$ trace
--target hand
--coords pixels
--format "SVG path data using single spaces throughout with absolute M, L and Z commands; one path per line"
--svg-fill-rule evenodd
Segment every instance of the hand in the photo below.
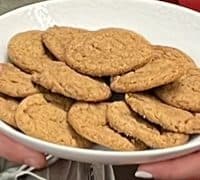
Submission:
M 136 177 L 145 178 L 147 179 L 150 178 L 165 180 L 183 180 L 200 179 L 200 152 L 195 152 L 197 153 L 190 154 L 190 155 L 175 159 L 157 163 L 140 165 L 135 175 Z
M 46 165 L 46 163 L 44 155 L 38 152 L 32 150 L 20 144 L 4 135 L 0 132 L 0 157 L 2 157 L 8 160 L 21 164 L 26 164 L 30 166 L 32 166 L 36 168 L 41 168 Z

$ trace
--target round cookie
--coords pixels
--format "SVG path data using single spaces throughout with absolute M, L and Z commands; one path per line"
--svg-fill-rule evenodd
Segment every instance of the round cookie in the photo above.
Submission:
M 122 92 L 120 93 L 129 92 L 134 92 L 147 90 L 163 85 L 170 83 L 174 81 L 179 78 L 182 74 L 182 67 L 180 66 L 175 62 L 169 60 L 164 57 L 154 57 L 150 62 L 135 71 L 132 71 L 123 75 L 114 77 L 112 80 L 111 85 L 111 89 L 116 92 Z
M 187 70 L 189 68 L 193 68 L 197 67 L 193 59 L 186 54 L 182 51 L 176 48 L 165 46 L 158 45 L 154 45 L 153 47 L 152 45 L 153 50 L 156 54 L 157 55 L 162 56 L 166 59 L 168 58 L 173 61 L 177 62 L 182 68 Z
M 126 103 L 122 101 L 120 101 L 109 104 L 107 114 L 107 118 L 110 125 L 110 126 L 116 130 L 121 133 L 125 133 L 126 135 L 134 137 L 140 140 L 150 147 L 155 148 L 164 148 L 171 147 L 183 144 L 187 142 L 189 138 L 189 136 L 187 135 L 165 131 L 161 132 L 157 130 L 154 126 L 145 121 L 135 113 L 130 110 Z
M 59 108 L 51 103 L 47 102 L 43 95 L 41 94 L 36 94 L 31 96 L 30 96 L 23 100 L 19 105 L 16 112 L 15 118 L 18 126 L 20 130 L 22 130 L 24 133 L 33 137 L 48 141 L 53 143 L 77 147 L 88 147 L 92 144 L 77 134 L 70 126 L 67 121 L 67 112 L 60 108 Z
M 81 33 L 88 32 L 85 30 L 76 28 L 68 27 L 63 27 L 55 26 L 49 28 L 43 33 L 42 38 L 44 44 L 55 57 L 62 61 L 64 61 L 65 57 L 65 50 L 66 48 L 77 35 Z
M 118 75 L 132 70 L 142 66 L 147 63 L 150 56 L 152 52 L 152 49 L 148 41 L 146 40 L 140 35 L 133 32 L 121 29 L 113 28 L 109 28 L 107 29 L 102 29 L 98 31 L 91 33 L 87 33 L 81 34 L 74 39 L 66 49 L 66 53 L 65 60 L 68 65 L 77 71 L 88 75 L 102 77 L 100 76 L 105 76 Z
M 200 86 L 200 69 L 196 68 L 192 68 L 194 69 L 188 69 L 183 76 L 174 82 L 168 85 L 155 89 L 155 92 L 158 97 L 166 103 L 176 107 L 195 112 L 200 112 L 200 90 L 199 92 Z
M 93 142 L 104 146 L 115 150 L 127 151 L 143 149 L 144 145 L 133 140 L 131 141 L 112 130 L 107 124 L 106 112 L 107 110 L 107 104 L 103 103 L 95 104 L 84 103 L 78 102 L 73 105 L 70 110 L 68 114 L 68 121 L 78 134 Z
M 0 77 L 0 93 L 1 93 L 14 97 L 25 97 L 32 94 L 38 93 L 39 91 L 32 82 L 31 80 L 31 76 L 21 71 L 10 63 L 6 63 L 8 64 L 0 64 L 1 68 Z
M 132 110 L 144 117 L 145 117 L 145 119 L 151 122 L 159 125 L 165 129 L 176 132 L 190 134 L 199 134 L 200 132 L 200 114 L 193 114 L 187 111 L 170 106 L 162 102 L 152 95 L 145 93 L 128 93 L 130 94 L 126 94 L 125 98 L 127 103 L 128 103 Z
M 103 82 L 96 80 L 84 75 L 78 73 L 67 66 L 62 62 L 51 62 L 51 66 L 49 68 L 45 68 L 42 72 L 33 74 L 33 81 L 37 84 L 39 84 L 47 89 L 51 90 L 53 92 L 61 94 L 65 96 L 70 97 L 77 100 L 90 101 L 99 101 L 107 99 L 111 96 L 111 91 L 109 87 Z
M 17 109 L 19 103 L 15 100 L 4 95 L 0 94 L 0 120 L 4 121 L 5 122 L 14 127 L 18 127 L 17 126 L 15 119 L 15 113 Z
M 30 31 L 19 33 L 12 37 L 8 45 L 8 54 L 10 61 L 23 70 L 29 73 L 35 72 L 42 71 L 43 67 L 46 63 L 44 63 L 45 61 L 49 59 L 46 57 L 45 50 L 42 43 L 42 31 L 38 31 L 34 30 L 36 31 Z

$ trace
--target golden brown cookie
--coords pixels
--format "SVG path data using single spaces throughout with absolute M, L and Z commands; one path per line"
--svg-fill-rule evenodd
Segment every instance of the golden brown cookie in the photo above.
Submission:
M 53 104 L 54 106 L 58 106 L 57 107 L 66 111 L 68 111 L 71 106 L 72 105 L 74 101 L 71 99 L 58 94 L 52 93 L 43 93 L 43 95 L 47 102 Z
M 38 93 L 39 91 L 32 82 L 31 80 L 31 76 L 21 71 L 10 63 L 6 63 L 8 64 L 0 64 L 1 68 L 0 75 L 0 93 L 1 93 L 14 97 L 25 97 L 32 94 Z
M 142 91 L 157 87 L 163 85 L 168 84 L 176 80 L 183 74 L 184 70 L 196 66 L 193 60 L 187 55 L 181 51 L 175 48 L 164 46 L 152 46 L 153 50 L 152 56 L 150 58 L 149 63 L 135 71 L 130 72 L 123 75 L 114 77 L 112 80 L 111 86 L 112 90 L 116 91 L 117 92 L 133 92 Z
M 90 146 L 90 142 L 89 142 L 77 134 L 70 126 L 67 121 L 67 111 L 62 110 L 64 109 L 59 108 L 46 100 L 44 96 L 41 94 L 36 94 L 31 96 L 30 96 L 25 99 L 19 104 L 15 117 L 18 126 L 20 130 L 22 130 L 25 134 L 44 140 L 54 143 L 59 144 L 77 147 L 88 147 Z
M 43 70 L 43 71 L 39 73 L 35 73 L 33 76 L 33 81 L 37 84 L 39 84 L 47 89 L 51 90 L 53 92 L 61 94 L 65 96 L 73 98 L 77 100 L 92 101 L 99 101 L 107 99 L 111 96 L 111 92 L 108 86 L 103 82 L 96 80 L 84 75 L 82 75 L 73 70 L 67 66 L 62 62 L 54 62 L 50 63 L 52 64 L 50 68 L 47 68 Z
M 170 106 L 162 102 L 152 95 L 145 93 L 128 93 L 130 94 L 126 94 L 125 98 L 127 103 L 128 103 L 132 110 L 138 113 L 146 119 L 151 122 L 157 124 L 161 126 L 165 129 L 176 132 L 184 133 L 189 134 L 196 134 L 200 133 L 200 114 L 193 114 L 187 111 Z
M 153 47 L 153 49 L 154 53 L 158 56 L 161 56 L 165 58 L 165 59 L 169 58 L 169 59 L 178 63 L 182 68 L 187 70 L 189 68 L 193 68 L 197 67 L 193 59 L 186 54 L 180 50 L 176 48 L 166 46 L 156 45 L 151 47 Z
M 189 136 L 184 134 L 174 133 L 166 131 L 162 132 L 158 131 L 154 126 L 145 121 L 135 113 L 130 110 L 126 103 L 122 101 L 117 101 L 119 102 L 114 102 L 109 105 L 108 107 L 107 116 L 110 126 L 116 130 L 121 133 L 125 133 L 126 135 L 134 137 L 140 140 L 149 146 L 153 148 L 165 148 L 180 145 L 186 143 L 188 140 Z
M 45 45 L 53 55 L 59 59 L 59 60 L 64 61 L 65 57 L 65 50 L 66 48 L 77 35 L 78 34 L 86 32 L 86 30 L 76 28 L 68 27 L 63 27 L 55 26 L 49 28 L 43 33 L 42 38 L 43 41 Z
M 122 74 L 144 65 L 147 63 L 148 59 L 152 52 L 152 49 L 148 41 L 146 40 L 140 35 L 133 32 L 121 29 L 113 28 L 106 29 L 102 29 L 96 32 L 91 33 L 87 33 L 81 34 L 74 39 L 66 49 L 66 53 L 65 60 L 68 65 L 79 72 L 93 76 L 106 76 Z
M 161 87 L 160 87 L 155 90 L 156 95 L 162 100 L 168 104 L 169 104 L 176 107 L 195 112 L 200 112 L 200 69 L 195 68 L 192 69 L 188 69 L 183 76 L 176 81 L 168 85 Z
M 73 105 L 70 110 L 68 114 L 68 121 L 78 134 L 93 142 L 104 146 L 115 150 L 127 151 L 143 149 L 144 145 L 143 144 L 133 140 L 131 141 L 112 130 L 107 124 L 106 114 L 107 108 L 107 104 L 103 103 L 95 104 L 84 103 L 78 102 Z
M 37 83 L 53 92 L 57 93 L 80 100 L 93 101 L 98 101 L 106 99 L 110 97 L 111 93 L 110 89 L 105 83 L 94 80 L 91 78 L 80 74 L 76 72 L 67 66 L 63 63 L 56 62 L 51 60 L 45 53 L 44 49 L 42 45 L 41 38 L 42 33 L 37 31 L 26 32 L 16 35 L 11 41 L 9 47 L 11 59 L 15 59 L 15 57 L 18 57 L 16 64 L 21 68 L 30 72 L 34 74 L 33 80 Z M 15 50 L 21 50 L 15 47 L 19 44 L 23 44 L 24 42 L 24 46 L 20 46 L 22 49 L 22 55 Z M 14 58 L 12 58 L 13 56 L 14 53 Z
M 43 67 L 48 59 L 46 56 L 45 50 L 42 43 L 42 31 L 38 31 L 34 30 L 36 31 L 30 31 L 24 32 L 17 34 L 11 38 L 11 39 L 8 46 L 8 55 L 12 63 L 19 67 L 25 71 L 31 73 L 36 71 L 36 72 L 40 71 L 45 67 Z
M 135 71 L 132 71 L 123 75 L 114 77 L 111 83 L 111 89 L 116 92 L 135 92 L 147 90 L 163 85 L 170 83 L 174 81 L 180 77 L 183 73 L 181 65 L 180 67 L 176 62 L 164 58 L 166 57 L 161 57 L 155 56 L 150 62 Z
M 11 98 L 4 95 L 0 94 L 0 120 L 4 121 L 5 122 L 14 127 L 17 127 L 15 119 L 15 113 L 17 109 L 19 102 L 14 99 Z

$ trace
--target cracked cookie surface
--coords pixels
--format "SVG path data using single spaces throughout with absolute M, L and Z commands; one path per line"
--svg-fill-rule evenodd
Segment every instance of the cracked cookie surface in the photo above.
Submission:
M 73 98 L 77 100 L 92 101 L 99 101 L 107 99 L 111 96 L 111 92 L 109 87 L 103 82 L 96 80 L 84 75 L 78 73 L 67 66 L 62 62 L 53 62 L 50 64 L 52 64 L 51 68 L 47 68 L 42 71 L 42 72 L 33 74 L 33 81 L 37 84 L 39 84 L 47 89 L 51 90 L 53 92 L 61 94 L 65 96 Z
M 188 69 L 183 76 L 174 82 L 168 85 L 155 89 L 155 92 L 158 97 L 166 103 L 176 107 L 195 112 L 200 112 L 200 69 L 196 68 L 192 68 L 194 69 Z
M 163 58 L 165 57 L 159 57 L 155 56 L 151 61 L 142 67 L 134 71 L 124 74 L 123 75 L 114 77 L 111 83 L 111 89 L 116 92 L 134 92 L 147 90 L 163 85 L 170 83 L 174 81 L 179 78 L 182 74 L 182 70 L 181 67 L 177 63 Z
M 0 64 L 1 68 L 0 77 L 0 93 L 6 94 L 6 95 L 14 97 L 25 97 L 29 95 L 34 94 L 39 92 L 38 88 L 32 83 L 30 75 L 23 72 L 11 64 L 9 63 L 5 64 Z
M 68 111 L 72 104 L 73 104 L 74 100 L 71 99 L 58 94 L 52 93 L 42 93 L 47 102 L 51 103 L 55 106 L 57 106 L 57 107 L 66 111 Z
M 78 135 L 71 127 L 68 123 L 67 116 L 68 112 L 63 110 L 64 109 L 59 108 L 46 100 L 44 96 L 41 94 L 37 94 L 30 96 L 25 99 L 19 104 L 15 117 L 18 126 L 20 130 L 22 130 L 25 134 L 44 140 L 54 143 L 58 144 L 71 146 L 78 147 L 88 147 L 91 145 L 90 142 Z
M 144 149 L 145 147 L 143 144 L 133 140 L 131 141 L 112 130 L 107 124 L 106 114 L 107 108 L 107 104 L 103 103 L 98 104 L 94 104 L 84 103 L 79 102 L 74 104 L 71 108 L 69 112 L 68 117 L 69 122 L 76 131 L 76 132 L 84 137 L 89 140 L 93 142 L 104 146 L 115 150 L 121 150 L 126 151 Z
M 70 44 L 66 50 L 65 60 L 68 65 L 79 72 L 93 76 L 106 76 L 122 74 L 141 66 L 147 63 L 148 59 L 152 52 L 152 49 L 148 41 L 146 40 L 140 35 L 133 32 L 121 29 L 113 28 L 106 29 L 102 29 L 93 33 L 81 34 L 74 39 Z
M 15 119 L 15 113 L 17 109 L 19 102 L 14 99 L 9 97 L 2 94 L 0 94 L 0 119 L 5 122 L 14 127 L 18 127 L 17 126 Z
M 108 116 L 108 121 L 111 127 L 118 131 L 118 132 L 125 133 L 126 135 L 134 137 L 140 140 L 150 147 L 155 148 L 164 148 L 171 147 L 184 144 L 188 141 L 189 137 L 190 136 L 178 133 L 174 133 L 166 131 L 162 132 L 158 131 L 158 129 L 147 122 L 140 117 L 134 112 L 130 110 L 126 103 L 122 101 L 118 101 L 118 102 L 111 103 L 108 107 L 107 118 Z
M 189 134 L 196 134 L 200 133 L 200 114 L 193 114 L 189 112 L 166 104 L 162 102 L 154 96 L 146 93 L 128 93 L 130 94 L 126 94 L 125 98 L 127 103 L 128 103 L 132 110 L 144 117 L 149 121 L 151 122 L 159 125 L 165 129 L 176 132 L 184 133 Z
M 59 60 L 64 61 L 65 57 L 65 50 L 67 47 L 76 36 L 81 33 L 88 32 L 85 30 L 76 28 L 68 27 L 63 27 L 55 26 L 49 28 L 43 33 L 42 38 L 43 41 L 45 45 L 53 55 L 59 59 Z
M 42 70 L 48 61 L 48 59 L 46 55 L 45 50 L 42 43 L 42 36 L 43 32 L 35 30 L 36 31 L 30 31 L 19 33 L 12 37 L 8 45 L 8 54 L 10 61 L 23 70 L 29 73 L 35 72 L 42 71 Z
M 13 56 L 12 47 L 14 47 L 14 54 L 18 53 L 19 47 L 15 48 L 18 44 L 23 44 L 21 52 L 22 53 L 17 54 L 17 59 L 16 63 L 21 69 L 27 70 L 33 74 L 33 81 L 37 84 L 39 84 L 44 87 L 56 93 L 79 100 L 92 101 L 98 101 L 106 99 L 110 97 L 111 93 L 110 88 L 104 83 L 93 79 L 89 77 L 78 73 L 66 65 L 65 63 L 53 61 L 45 54 L 44 48 L 42 44 L 41 38 L 42 32 L 34 31 L 29 32 L 22 33 L 15 36 L 11 41 L 9 47 L 11 56 Z M 10 58 L 15 59 L 16 58 Z
M 193 59 L 188 55 L 182 51 L 176 48 L 165 46 L 158 45 L 154 45 L 153 47 L 152 45 L 153 50 L 157 55 L 162 56 L 166 59 L 168 58 L 172 61 L 177 62 L 182 68 L 187 70 L 189 68 L 193 68 L 197 67 Z
M 158 97 L 165 102 L 176 107 L 196 112 L 200 112 L 200 105 L 198 89 L 199 89 L 200 85 L 198 82 L 200 73 L 197 71 L 199 71 L 193 59 L 179 49 L 162 46 L 154 46 L 154 50 L 155 50 L 163 54 L 167 57 L 172 57 L 172 54 L 175 55 L 174 61 L 178 62 L 179 64 L 182 68 L 184 72 L 184 75 L 180 78 L 174 82 L 170 84 L 157 88 L 156 88 L 155 92 Z

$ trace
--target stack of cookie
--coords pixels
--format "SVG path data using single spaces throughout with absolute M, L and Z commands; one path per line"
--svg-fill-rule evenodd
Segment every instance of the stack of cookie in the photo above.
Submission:
M 200 71 L 191 58 L 180 50 L 169 47 L 153 45 L 141 35 L 126 29 L 110 28 L 93 31 L 68 27 L 59 27 L 55 26 L 43 31 L 29 31 L 18 34 L 11 38 L 8 47 L 8 55 L 11 63 L 1 64 L 0 87 L 0 119 L 20 130 L 26 134 L 53 143 L 76 147 L 89 148 L 94 144 L 98 144 L 114 150 L 126 151 L 141 150 L 149 148 L 163 148 L 175 146 L 186 143 L 191 135 L 200 133 L 200 91 Z

